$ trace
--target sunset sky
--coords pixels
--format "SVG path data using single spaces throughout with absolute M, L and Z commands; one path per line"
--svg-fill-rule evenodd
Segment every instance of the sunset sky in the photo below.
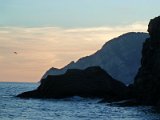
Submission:
M 12 82 L 16 81 L 23 82 L 38 82 L 45 71 L 51 67 L 56 67 L 60 68 L 66 65 L 71 61 L 77 61 L 81 57 L 91 54 L 100 49 L 103 44 L 112 38 L 116 37 L 124 33 L 129 32 L 137 31 L 138 32 L 146 32 L 149 20 L 159 15 L 160 13 L 160 0 L 131 0 L 133 1 L 125 0 L 57 0 L 0 0 L 0 81 L 8 81 Z M 17 54 L 13 53 L 17 51 Z

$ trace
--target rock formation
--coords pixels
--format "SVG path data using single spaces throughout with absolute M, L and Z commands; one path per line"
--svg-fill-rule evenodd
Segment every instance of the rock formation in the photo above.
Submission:
M 67 72 L 66 73 L 62 75 L 58 75 L 48 76 L 47 78 L 43 79 L 40 86 L 35 90 L 23 93 L 19 95 L 18 96 L 18 97 L 25 98 L 62 98 L 74 96 L 89 97 L 97 97 L 109 99 L 114 99 L 114 100 L 123 98 L 125 93 L 126 93 L 127 87 L 122 83 L 114 79 L 109 75 L 102 69 L 99 67 L 90 67 L 84 70 L 74 69 L 67 70 Z
M 160 105 L 160 16 L 151 20 L 148 26 L 148 30 L 150 37 L 151 38 L 146 39 L 145 43 L 143 44 L 142 57 L 141 62 L 141 66 L 139 70 L 135 79 L 134 86 L 135 93 L 137 98 L 140 103 L 148 105 L 153 105 L 157 106 Z

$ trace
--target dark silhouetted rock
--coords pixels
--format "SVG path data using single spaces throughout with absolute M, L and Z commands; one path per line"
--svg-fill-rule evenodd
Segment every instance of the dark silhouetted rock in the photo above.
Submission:
M 151 20 L 148 26 L 148 31 L 150 35 L 150 38 L 146 39 L 145 44 L 144 42 L 142 53 L 141 66 L 135 79 L 134 85 L 134 89 L 136 94 L 136 96 L 140 102 L 141 103 L 148 105 L 154 105 L 158 106 L 160 102 L 160 16 Z
M 102 69 L 99 67 L 90 67 L 84 70 L 74 69 L 67 70 L 67 71 L 65 74 L 61 75 L 55 75 L 49 76 L 41 81 L 41 85 L 36 90 L 22 93 L 23 94 L 18 95 L 18 97 L 25 98 L 62 98 L 74 96 L 89 97 L 100 97 L 111 99 L 111 98 L 118 99 L 122 99 L 124 96 L 126 92 L 127 88 L 124 84 L 114 79 L 109 75 Z

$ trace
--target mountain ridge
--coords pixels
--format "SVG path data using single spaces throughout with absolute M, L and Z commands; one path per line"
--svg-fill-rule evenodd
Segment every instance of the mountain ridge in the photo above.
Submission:
M 140 63 L 141 53 L 143 43 L 147 37 L 149 37 L 150 36 L 146 33 L 138 32 L 131 32 L 124 34 L 112 39 L 104 44 L 101 49 L 100 49 L 96 52 L 88 56 L 83 57 L 78 60 L 75 62 L 73 61 L 71 62 L 67 65 L 60 69 L 55 69 L 57 68 L 52 69 L 52 68 L 47 71 L 43 76 L 42 79 L 46 78 L 49 75 L 57 75 L 64 74 L 67 70 L 68 69 L 84 69 L 91 66 L 99 66 L 111 75 L 113 78 L 118 80 L 126 84 L 134 83 L 133 82 L 134 78 L 139 67 L 140 67 Z

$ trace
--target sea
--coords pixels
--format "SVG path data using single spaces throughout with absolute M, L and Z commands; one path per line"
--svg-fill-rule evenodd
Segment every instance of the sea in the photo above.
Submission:
M 156 112 L 155 111 L 152 107 L 147 106 L 129 107 L 120 107 L 120 106 L 108 103 L 99 103 L 100 99 L 95 99 L 83 98 L 76 96 L 75 96 L 71 98 L 59 99 L 60 100 L 54 99 L 22 99 L 15 97 L 18 94 L 22 92 L 32 90 L 39 86 L 39 83 L 18 83 L 4 82 L 0 82 L 0 120 L 160 120 L 160 114 Z

